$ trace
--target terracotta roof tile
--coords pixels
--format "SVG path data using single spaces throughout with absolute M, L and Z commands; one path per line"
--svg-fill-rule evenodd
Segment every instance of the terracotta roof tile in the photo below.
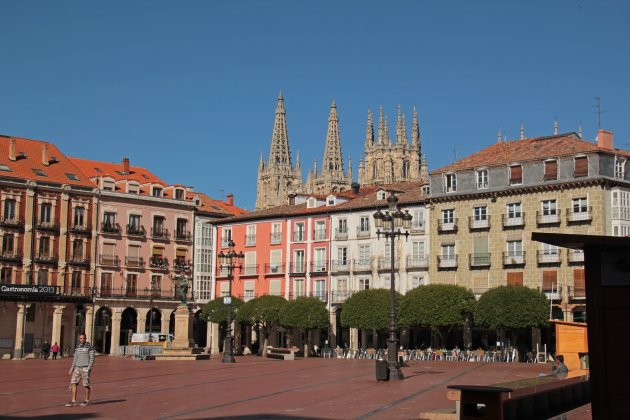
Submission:
M 522 140 L 499 142 L 446 166 L 432 171 L 431 174 L 482 167 L 488 167 L 506 164 L 581 153 L 598 152 L 618 153 L 630 156 L 630 152 L 617 149 L 613 150 L 601 148 L 595 143 L 582 140 L 574 133 L 568 133 L 553 136 L 532 138 Z
M 244 214 L 248 214 L 246 210 L 232 205 L 232 206 L 222 201 L 213 199 L 202 193 L 196 193 L 200 199 L 200 204 L 196 206 L 199 211 L 211 213 L 216 213 L 235 216 Z
M 91 178 L 102 177 L 108 176 L 117 181 L 128 180 L 132 180 L 142 184 L 160 184 L 167 187 L 167 184 L 145 168 L 134 166 L 130 166 L 130 174 L 123 173 L 123 167 L 122 163 L 113 163 L 70 157 L 69 159 L 85 173 Z
M 95 188 L 95 183 L 90 181 L 89 177 L 75 165 L 73 161 L 62 153 L 54 144 L 36 140 L 0 135 L 0 164 L 9 168 L 11 171 L 0 170 L 0 176 L 10 178 L 31 180 L 42 182 L 64 184 Z M 9 160 L 11 138 L 15 139 L 15 153 L 18 158 L 14 161 Z M 44 165 L 42 161 L 43 155 L 43 147 L 46 143 L 48 146 L 47 150 L 49 165 Z M 36 175 L 36 171 L 41 174 L 45 174 L 45 176 Z

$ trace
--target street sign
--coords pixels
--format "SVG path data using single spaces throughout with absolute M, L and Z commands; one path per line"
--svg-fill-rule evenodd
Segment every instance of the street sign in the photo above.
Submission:
M 228 305 L 231 304 L 231 297 L 227 296 L 225 297 L 224 298 L 224 304 Z

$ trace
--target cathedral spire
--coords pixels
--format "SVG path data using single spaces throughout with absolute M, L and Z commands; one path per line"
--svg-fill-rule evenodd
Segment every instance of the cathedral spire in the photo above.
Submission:
M 524 140 L 525 138 L 524 125 L 523 121 L 521 121 L 520 126 L 520 140 Z
M 385 115 L 384 118 L 384 144 L 389 146 L 391 143 L 389 134 L 388 121 L 387 115 Z
M 268 165 L 270 167 L 291 167 L 291 161 L 288 136 L 286 121 L 286 112 L 284 106 L 284 99 L 281 91 L 278 97 L 276 110 L 275 113 L 275 119 Z
M 353 180 L 352 163 L 351 159 L 349 156 L 348 160 L 347 169 L 347 177 L 350 182 L 351 184 Z
M 400 105 L 398 105 L 397 114 L 396 142 L 396 145 L 401 145 L 408 146 L 406 127 L 404 115 L 402 115 Z
M 261 150 L 259 166 L 259 171 L 263 170 L 265 165 L 264 162 L 264 158 L 263 153 Z
M 415 105 L 413 109 L 412 132 L 412 146 L 421 149 L 421 142 L 419 124 L 418 118 L 418 114 Z
M 374 131 L 372 114 L 370 108 L 368 108 L 368 114 L 367 121 L 366 134 L 365 147 L 366 149 L 374 145 Z
M 330 109 L 328 124 L 328 128 L 325 146 L 323 161 L 322 173 L 332 173 L 340 171 L 343 173 L 343 165 L 340 136 L 339 121 L 336 104 L 333 99 Z
M 557 117 L 554 118 L 553 133 L 554 135 L 558 135 L 558 121 Z
M 378 133 L 378 137 L 377 142 L 379 145 L 384 144 L 385 140 L 385 125 L 383 115 L 383 113 L 382 104 L 379 108 L 379 116 Z
M 497 138 L 497 142 L 501 142 L 501 130 L 499 126 L 498 131 Z

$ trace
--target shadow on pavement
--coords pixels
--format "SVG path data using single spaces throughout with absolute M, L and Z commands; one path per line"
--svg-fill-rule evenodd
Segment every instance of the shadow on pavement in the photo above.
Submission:
M 124 402 L 128 401 L 125 399 L 115 399 L 117 400 L 112 400 L 94 401 L 90 402 L 90 406 L 96 405 L 109 404 Z
M 37 416 L 26 416 L 22 417 L 14 416 L 0 416 L 0 420 L 4 420 L 23 419 L 27 418 L 31 419 L 48 420 L 67 420 L 93 418 L 99 417 L 99 415 L 95 413 L 85 413 L 69 414 L 64 414 L 47 415 Z
M 279 420 L 283 419 L 294 420 L 319 420 L 322 418 L 316 417 L 292 416 L 287 415 L 271 414 L 260 413 L 262 414 L 251 415 L 237 416 L 206 417 L 202 419 L 214 418 L 218 418 L 232 420 Z M 197 419 L 201 420 L 202 418 Z

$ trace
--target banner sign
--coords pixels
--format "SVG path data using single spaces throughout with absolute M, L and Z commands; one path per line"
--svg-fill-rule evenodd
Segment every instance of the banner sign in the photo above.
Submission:
M 40 285 L 0 285 L 0 295 L 9 296 L 20 296 L 24 295 L 31 296 L 54 296 L 60 294 L 60 287 L 56 286 Z

